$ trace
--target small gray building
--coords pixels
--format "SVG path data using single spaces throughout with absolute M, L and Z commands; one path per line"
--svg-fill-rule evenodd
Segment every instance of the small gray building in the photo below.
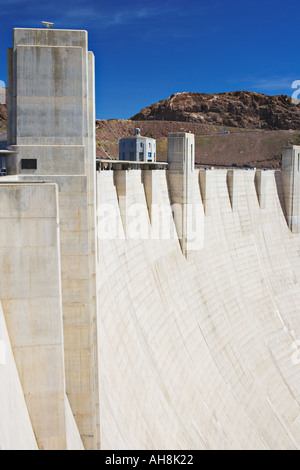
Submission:
M 153 162 L 156 162 L 156 140 L 152 138 L 146 137 L 140 135 L 140 130 L 138 127 L 135 131 L 135 136 L 126 138 L 119 139 L 119 160 L 128 161 Z

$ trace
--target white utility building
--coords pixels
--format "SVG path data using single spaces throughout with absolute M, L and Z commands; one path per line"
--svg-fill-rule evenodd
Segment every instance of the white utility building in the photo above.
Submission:
M 126 138 L 119 139 L 119 160 L 128 161 L 151 162 L 156 162 L 156 140 L 152 138 L 148 137 L 141 136 L 139 127 L 135 131 L 135 136 Z

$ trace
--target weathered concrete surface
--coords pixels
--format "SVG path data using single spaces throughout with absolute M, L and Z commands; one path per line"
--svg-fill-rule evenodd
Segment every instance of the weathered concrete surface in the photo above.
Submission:
M 179 240 L 184 254 L 187 255 L 189 251 L 202 249 L 202 244 L 200 240 L 195 242 L 189 233 L 192 228 L 192 223 L 193 219 L 198 221 L 203 224 L 203 221 L 200 220 L 202 212 L 196 215 L 197 202 L 202 205 L 201 201 L 198 201 L 197 196 L 199 189 L 194 193 L 194 183 L 193 178 L 195 159 L 195 143 L 194 134 L 186 133 L 170 133 L 168 136 L 168 153 L 167 158 L 169 163 L 167 174 L 168 190 L 170 197 L 170 202 L 174 209 L 174 220 Z
M 19 181 L 50 181 L 57 184 L 58 192 L 61 276 L 61 291 L 64 331 L 64 353 L 66 392 L 85 447 L 91 449 L 99 447 L 99 423 L 98 414 L 99 399 L 97 379 L 98 375 L 96 321 L 95 238 L 95 136 L 94 55 L 87 49 L 87 31 L 31 29 L 16 28 L 13 32 L 13 45 L 8 54 L 8 145 L 17 152 L 6 159 L 9 175 L 18 175 Z M 24 163 L 35 159 L 34 167 L 24 169 Z
M 282 208 L 281 172 L 264 172 L 264 185 L 257 185 L 255 171 L 235 171 L 234 188 L 229 194 L 227 170 L 196 171 L 193 177 L 198 192 L 206 195 L 205 207 L 209 209 L 204 217 L 205 229 L 204 246 L 199 252 L 193 251 L 184 256 L 174 227 L 165 171 L 156 171 L 154 180 L 149 185 L 149 175 L 136 170 L 126 172 L 126 197 L 139 208 L 135 223 L 125 236 L 113 171 L 103 171 L 97 175 L 98 236 L 97 253 L 97 290 L 98 294 L 97 341 L 99 348 L 100 425 L 101 449 L 299 449 L 300 360 L 297 348 L 300 336 L 299 313 L 300 237 L 289 229 Z M 35 447 L 29 432 L 22 434 L 29 425 L 27 412 L 20 390 L 15 399 L 19 410 L 14 426 L 7 427 L 7 418 L 0 422 L 1 447 Z M 66 424 L 66 448 L 83 448 L 73 416 L 74 410 L 65 397 L 62 415 Z M 9 231 L 12 244 L 23 244 L 25 238 L 49 241 L 49 231 L 35 230 L 31 233 L 20 229 L 21 217 L 16 232 Z M 162 238 L 158 218 L 147 216 L 151 197 L 154 204 L 162 204 L 165 235 L 170 232 L 170 238 Z M 105 224 L 101 219 L 100 207 L 105 208 Z M 3 403 L 7 411 L 7 389 L 1 388 L 6 397 Z M 15 375 L 13 362 L 9 367 L 9 376 Z M 16 319 L 17 310 L 12 308 L 11 313 Z M 36 186 L 24 185 L 24 191 Z M 262 196 L 264 200 L 264 208 L 259 204 Z M 139 213 L 145 222 L 140 224 Z M 35 341 L 42 341 L 39 333 Z M 134 224 L 134 215 L 128 222 Z M 232 196 L 236 201 L 232 209 Z
M 5 177 L 1 179 L 0 190 L 2 205 L 0 209 L 0 253 L 1 257 L 0 270 L 1 281 L 0 288 L 0 408 L 1 414 L 0 437 L 0 445 L 2 449 L 44 449 L 59 450 L 84 448 L 69 404 L 65 387 L 64 342 L 61 289 L 61 268 L 58 203 L 58 193 L 56 184 L 25 183 L 16 177 Z
M 129 228 L 125 237 L 114 171 L 103 171 L 97 174 L 97 295 L 98 305 L 96 342 L 99 348 L 99 364 L 100 409 L 95 419 L 100 420 L 101 449 L 299 449 L 300 424 L 299 411 L 300 389 L 300 359 L 297 347 L 300 339 L 299 303 L 300 299 L 300 237 L 289 230 L 282 207 L 283 196 L 280 172 L 267 171 L 258 177 L 254 171 L 237 171 L 230 175 L 235 181 L 229 192 L 227 170 L 194 171 L 194 192 L 204 201 L 204 246 L 199 252 L 193 251 L 184 256 L 174 226 L 165 171 L 155 171 L 153 179 L 137 170 L 126 172 L 126 187 L 122 196 L 140 209 L 130 213 Z M 5 421 L 0 421 L 1 446 L 35 447 L 29 431 L 22 435 L 28 424 L 28 416 L 23 398 L 16 396 L 19 410 L 15 425 L 8 428 Z M 65 421 L 66 448 L 83 448 L 74 417 L 74 409 L 65 396 L 61 415 Z M 20 231 L 21 216 L 13 232 L 8 228 L 12 245 L 23 244 L 27 236 L 34 244 L 38 240 L 49 241 L 49 230 Z M 171 233 L 170 238 L 162 237 L 159 225 L 163 219 L 149 215 L 150 200 L 163 208 L 164 235 Z M 37 197 L 33 206 L 26 197 L 9 199 L 26 203 L 37 217 Z M 23 182 L 25 193 L 37 185 L 24 185 L 24 177 L 19 177 Z M 64 336 L 71 334 L 64 321 Z M 11 363 L 9 377 L 17 373 Z M 101 215 L 101 208 L 105 209 L 104 224 Z M 22 338 L 30 326 L 26 323 Z M 11 344 L 15 340 L 9 328 Z M 16 308 L 9 314 L 16 318 Z M 1 297 L 8 308 L 2 289 Z M 7 399 L 7 388 L 1 388 Z M 27 369 L 25 380 L 31 377 Z M 39 333 L 35 342 L 42 341 Z M 37 184 L 38 188 L 52 186 Z M 38 208 L 44 205 L 41 197 Z
M 28 412 L 27 408 L 12 349 L 1 304 L 0 304 L 0 401 L 0 411 L 1 421 L 0 430 L 0 450 L 37 450 L 38 448 Z
M 254 171 L 237 171 L 235 175 L 234 211 L 229 196 L 226 170 L 207 172 L 210 182 L 209 215 L 205 215 L 205 236 L 203 249 L 184 258 L 178 240 L 100 240 L 98 247 L 98 300 L 100 307 L 98 313 L 100 378 L 102 449 L 300 449 L 300 371 L 295 346 L 300 337 L 299 303 L 300 299 L 300 236 L 291 233 L 284 217 L 278 195 L 277 172 L 264 173 L 265 207 L 260 208 Z M 112 172 L 102 172 L 98 177 L 98 200 L 119 207 Z M 131 192 L 130 197 L 140 204 L 147 204 L 138 172 L 129 172 Z M 169 202 L 165 174 L 159 171 L 160 186 L 156 185 L 156 200 L 160 197 L 162 203 Z M 112 210 L 112 217 L 106 228 L 110 225 L 113 232 L 121 217 L 118 211 Z M 200 179 L 196 171 L 196 182 Z
M 0 217 L 0 254 L 1 258 L 0 269 L 0 297 L 12 348 L 19 374 L 26 403 L 39 448 L 65 449 L 66 445 L 66 434 L 64 412 L 65 382 L 61 293 L 60 252 L 58 225 L 58 198 L 56 184 L 23 184 L 2 183 L 0 187 L 1 200 Z

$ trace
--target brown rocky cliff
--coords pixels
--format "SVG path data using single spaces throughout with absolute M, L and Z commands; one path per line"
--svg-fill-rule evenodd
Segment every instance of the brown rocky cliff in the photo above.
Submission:
M 300 104 L 295 104 L 290 97 L 284 95 L 270 96 L 258 93 L 243 91 L 209 94 L 190 92 L 177 93 L 164 100 L 146 107 L 129 119 L 136 121 L 137 120 L 159 120 L 189 122 L 197 122 L 205 124 L 212 124 L 216 126 L 225 126 L 249 129 L 282 130 L 295 129 L 300 129 Z

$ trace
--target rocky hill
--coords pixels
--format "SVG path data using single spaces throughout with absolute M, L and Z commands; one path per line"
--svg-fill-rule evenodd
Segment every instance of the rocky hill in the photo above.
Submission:
M 281 130 L 300 129 L 300 104 L 293 103 L 292 98 L 286 95 L 270 96 L 263 94 L 245 91 L 238 91 L 234 92 L 230 92 L 210 94 L 191 92 L 176 93 L 166 99 L 146 107 L 130 119 L 133 120 L 156 120 L 191 122 L 196 122 L 204 124 L 212 124 L 218 126 L 225 126 L 249 129 Z

